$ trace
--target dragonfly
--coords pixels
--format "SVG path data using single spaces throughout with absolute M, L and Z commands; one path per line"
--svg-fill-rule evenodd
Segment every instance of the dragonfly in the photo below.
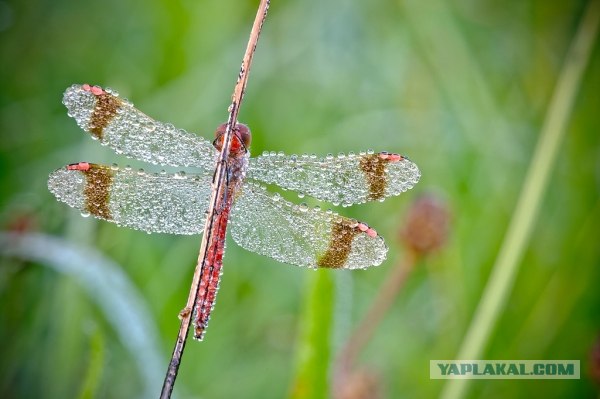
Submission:
M 406 157 L 396 153 L 368 151 L 319 157 L 315 155 L 287 156 L 282 152 L 265 152 L 257 157 L 250 157 L 251 132 L 245 124 L 237 123 L 233 128 L 233 135 L 226 161 L 226 179 L 223 197 L 216 211 L 218 216 L 212 226 L 215 239 L 209 248 L 206 267 L 202 271 L 199 288 L 193 311 L 194 338 L 202 341 L 213 308 L 221 277 L 226 231 L 229 224 L 233 240 L 241 247 L 284 263 L 310 268 L 359 269 L 380 265 L 386 259 L 387 249 L 383 238 L 369 224 L 342 216 L 332 211 L 289 202 L 278 193 L 269 192 L 263 184 L 271 184 L 336 205 L 348 206 L 373 201 L 380 201 L 411 189 L 421 177 L 418 167 Z M 137 109 L 114 90 L 84 84 L 70 86 L 64 93 L 63 102 L 72 118 L 94 139 L 122 155 L 156 165 L 194 169 L 195 173 L 148 172 L 141 169 L 83 162 L 70 164 L 51 173 L 47 186 L 57 199 L 80 211 L 82 215 L 93 217 L 149 233 L 201 234 L 204 230 L 216 160 L 222 148 L 226 124 L 219 125 L 212 142 L 200 136 L 153 119 Z

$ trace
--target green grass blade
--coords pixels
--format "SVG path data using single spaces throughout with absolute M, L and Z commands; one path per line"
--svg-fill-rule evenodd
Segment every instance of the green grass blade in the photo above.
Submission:
M 91 399 L 98 396 L 97 392 L 100 385 L 103 370 L 105 366 L 105 339 L 103 333 L 98 329 L 95 330 L 91 338 L 90 347 L 89 363 L 83 380 L 81 389 L 78 398 L 81 399 Z
M 141 295 L 122 271 L 119 266 L 94 249 L 75 246 L 65 240 L 42 234 L 12 234 L 1 232 L 0 237 L 0 255 L 16 257 L 21 259 L 38 262 L 75 279 L 88 293 L 91 299 L 96 302 L 133 358 L 144 383 L 145 390 L 139 397 L 150 397 L 158 390 L 162 376 L 162 357 L 156 328 L 152 317 Z
M 333 278 L 329 270 L 317 270 L 309 279 L 305 307 L 301 321 L 301 334 L 296 353 L 297 362 L 295 380 L 289 397 L 293 399 L 308 399 L 327 398 L 329 394 L 328 373 L 331 350 L 330 338 L 333 320 L 334 301 L 335 289 Z
M 567 127 L 581 79 L 589 59 L 597 33 L 598 24 L 600 19 L 600 1 L 591 1 L 584 15 L 581 25 L 572 43 L 550 104 L 544 124 L 511 221 L 489 279 L 457 356 L 456 359 L 481 359 L 494 327 L 505 306 L 513 285 L 524 250 L 529 240 L 532 229 L 536 221 L 545 190 L 548 185 L 549 177 L 557 157 L 559 148 Z M 464 397 L 471 380 L 463 379 L 449 380 L 445 386 L 441 396 L 447 399 Z

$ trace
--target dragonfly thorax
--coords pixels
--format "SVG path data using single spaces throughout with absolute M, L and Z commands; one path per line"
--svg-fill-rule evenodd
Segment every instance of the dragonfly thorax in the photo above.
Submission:
M 247 152 L 251 142 L 251 132 L 247 125 L 239 123 L 237 123 L 233 129 L 233 135 L 230 148 L 230 154 L 233 155 L 244 154 Z M 226 131 L 227 123 L 223 123 L 215 130 L 215 139 L 213 144 L 217 150 L 221 151 L 222 148 L 224 135 Z

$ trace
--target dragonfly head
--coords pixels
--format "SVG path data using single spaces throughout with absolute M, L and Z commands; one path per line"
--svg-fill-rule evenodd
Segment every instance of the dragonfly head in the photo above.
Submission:
M 251 134 L 250 130 L 246 124 L 237 123 L 233 129 L 233 135 L 230 148 L 230 152 L 233 154 L 238 153 L 246 153 L 251 142 Z M 220 151 L 222 148 L 224 135 L 227 127 L 227 123 L 224 123 L 219 126 L 215 132 L 215 139 L 213 143 L 216 149 Z

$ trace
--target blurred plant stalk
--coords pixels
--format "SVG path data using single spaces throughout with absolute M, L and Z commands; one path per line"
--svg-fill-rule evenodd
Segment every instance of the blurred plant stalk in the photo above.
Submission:
M 399 233 L 399 240 L 407 250 L 402 259 L 390 269 L 389 274 L 383 283 L 378 295 L 374 300 L 369 309 L 341 350 L 334 367 L 333 397 L 337 399 L 373 399 L 381 397 L 378 379 L 374 374 L 362 369 L 354 370 L 357 358 L 366 345 L 372 338 L 377 328 L 386 316 L 405 283 L 419 261 L 443 247 L 447 240 L 449 225 L 449 212 L 444 201 L 430 194 L 418 198 L 414 203 L 408 213 L 407 219 Z
M 199 252 L 197 264 L 193 275 L 192 282 L 186 305 L 179 315 L 181 321 L 179 330 L 160 394 L 160 399 L 167 399 L 171 398 L 190 328 L 195 307 L 200 306 L 198 298 L 204 270 L 209 266 L 212 274 L 212 267 L 209 260 L 212 247 L 219 238 L 217 231 L 213 226 L 217 226 L 220 222 L 219 207 L 225 204 L 221 199 L 225 197 L 227 174 L 227 159 L 234 134 L 233 129 L 237 123 L 238 115 L 245 92 L 252 62 L 261 31 L 266 18 L 270 3 L 270 0 L 260 0 L 255 17 L 232 96 L 232 101 L 228 110 L 229 114 L 222 140 L 221 150 L 216 161 L 212 184 L 212 190 L 206 215 L 206 219 Z
M 600 336 L 593 344 L 589 354 L 588 365 L 589 373 L 589 377 L 594 382 L 600 391 Z

